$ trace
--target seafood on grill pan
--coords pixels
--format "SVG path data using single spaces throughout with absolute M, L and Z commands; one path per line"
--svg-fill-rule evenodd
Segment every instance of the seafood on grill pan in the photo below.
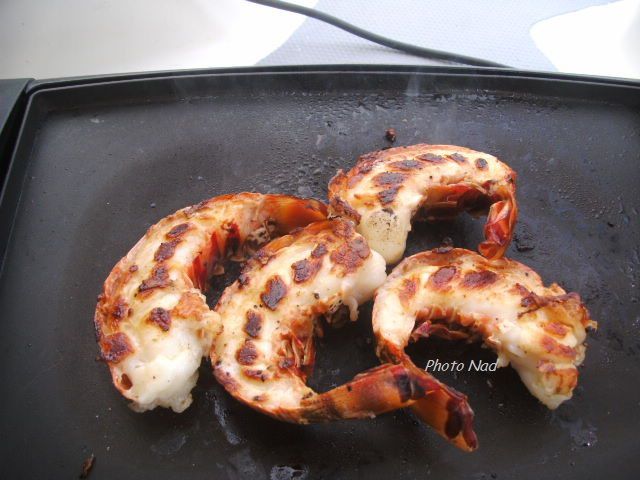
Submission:
M 505 258 L 490 260 L 466 249 L 441 248 L 420 253 L 405 259 L 395 268 L 376 295 L 372 319 L 379 357 L 385 362 L 413 365 L 404 350 L 409 341 L 434 335 L 448 339 L 481 340 L 498 354 L 498 366 L 512 365 L 529 391 L 551 410 L 571 397 L 578 380 L 578 367 L 585 358 L 586 329 L 597 327 L 577 293 L 567 293 L 556 283 L 546 288 L 538 274 L 525 265 Z M 411 406 L 417 414 L 447 437 L 446 426 L 439 416 L 448 409 L 451 399 L 441 395 L 430 395 Z
M 203 291 L 210 276 L 222 268 L 221 262 L 230 255 L 242 255 L 245 250 L 254 250 L 272 238 L 326 217 L 326 206 L 320 202 L 283 195 L 266 195 L 251 193 L 242 193 L 216 197 L 178 211 L 153 225 L 136 245 L 115 266 L 106 280 L 95 311 L 94 322 L 103 360 L 109 365 L 114 385 L 131 402 L 134 409 L 142 411 L 161 406 L 181 412 L 191 404 L 191 390 L 196 383 L 198 367 L 211 346 L 213 329 L 217 315 L 208 307 Z
M 361 156 L 350 172 L 339 171 L 329 183 L 329 209 L 322 202 L 283 195 L 243 193 L 215 197 L 169 215 L 153 226 L 111 271 L 98 298 L 94 320 L 97 341 L 116 388 L 137 412 L 164 406 L 180 413 L 192 403 L 191 395 L 203 356 L 209 355 L 215 378 L 233 397 L 256 410 L 282 421 L 304 424 L 342 419 L 368 418 L 407 406 L 448 441 L 465 451 L 475 450 L 479 444 L 473 428 L 474 413 L 465 396 L 414 364 L 405 351 L 409 342 L 434 335 L 450 340 L 481 341 L 497 354 L 497 366 L 512 365 L 529 391 L 551 410 L 572 397 L 585 354 L 587 329 L 597 327 L 577 293 L 566 293 L 557 283 L 546 287 L 537 273 L 522 264 L 504 257 L 517 223 L 516 173 L 494 156 L 459 146 L 422 144 L 378 151 Z M 356 321 L 359 306 L 375 296 L 372 323 L 381 365 L 364 371 L 346 383 L 321 393 L 306 385 L 315 363 L 315 336 L 321 336 L 326 325 L 339 326 L 346 317 Z M 386 266 L 402 259 L 412 220 L 448 220 L 464 210 L 474 215 L 489 212 L 479 253 L 446 246 L 414 255 L 400 262 L 387 278 Z M 238 279 L 225 289 L 214 309 L 208 307 L 204 293 L 210 277 L 223 272 L 225 258 L 246 262 Z
M 321 316 L 331 323 L 335 315 L 347 310 L 351 319 L 356 320 L 358 305 L 370 299 L 386 277 L 384 258 L 369 248 L 363 237 L 356 233 L 352 222 L 334 220 L 312 224 L 301 230 L 270 242 L 248 261 L 238 280 L 225 290 L 216 308 L 221 320 L 211 350 L 211 360 L 215 376 L 232 396 L 259 411 L 281 420 L 301 424 L 349 418 L 365 418 L 410 405 L 439 387 L 437 383 L 398 364 L 387 364 L 364 372 L 345 384 L 319 394 L 305 384 L 314 364 L 314 336 L 322 330 Z
M 503 255 L 511 240 L 518 212 L 515 196 L 515 172 L 492 155 L 457 146 L 421 144 L 372 152 L 360 157 L 356 166 L 346 173 L 340 171 L 331 181 L 329 187 L 330 215 L 353 219 L 358 225 L 358 230 L 367 240 L 371 248 L 381 253 L 389 264 L 397 263 L 402 257 L 413 218 L 432 220 L 451 218 L 464 209 L 476 215 L 488 209 L 488 218 L 484 228 L 485 239 L 479 246 L 479 250 L 486 258 L 497 258 Z

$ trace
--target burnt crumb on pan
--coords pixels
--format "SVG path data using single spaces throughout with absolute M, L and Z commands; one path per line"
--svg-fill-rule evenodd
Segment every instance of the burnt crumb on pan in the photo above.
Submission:
M 95 456 L 93 453 L 83 461 L 79 478 L 84 479 L 88 478 L 88 477 L 92 470 L 95 462 Z
M 535 246 L 533 235 L 527 225 L 521 222 L 518 226 L 518 231 L 514 235 L 514 241 L 517 251 L 521 252 L 525 252 L 533 250 Z
M 385 133 L 385 136 L 386 140 L 392 143 L 394 143 L 395 142 L 397 137 L 396 130 L 393 128 L 388 128 Z
M 516 233 L 514 236 L 514 240 L 517 251 L 522 252 L 532 251 L 535 247 L 533 243 L 531 238 L 526 238 L 528 237 Z

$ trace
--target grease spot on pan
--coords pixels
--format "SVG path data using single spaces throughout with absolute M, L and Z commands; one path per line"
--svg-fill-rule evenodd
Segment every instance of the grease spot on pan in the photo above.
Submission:
M 305 465 L 301 465 L 297 464 L 295 465 L 277 465 L 272 468 L 269 476 L 270 480 L 300 480 L 308 478 L 309 472 L 309 468 Z
M 236 433 L 234 428 L 229 424 L 228 419 L 228 411 L 224 407 L 219 399 L 215 396 L 213 396 L 214 414 L 218 422 L 222 428 L 226 439 L 229 444 L 234 445 L 239 445 L 241 442 L 241 437 Z
M 170 456 L 178 452 L 185 444 L 187 440 L 187 435 L 182 432 L 172 432 L 165 435 L 150 447 L 151 451 L 157 455 L 164 456 Z
M 563 405 L 562 409 L 551 413 L 552 417 L 552 422 L 558 425 L 569 434 L 575 446 L 585 448 L 594 446 L 598 442 L 597 433 L 597 428 L 588 421 L 578 417 L 574 409 L 567 405 Z
M 250 448 L 247 447 L 230 456 L 228 461 L 231 468 L 228 470 L 229 478 L 244 478 L 259 479 L 266 478 L 266 473 L 262 466 L 257 463 L 252 456 Z

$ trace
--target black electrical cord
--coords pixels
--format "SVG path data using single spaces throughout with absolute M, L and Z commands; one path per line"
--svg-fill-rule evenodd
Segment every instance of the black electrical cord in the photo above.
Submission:
M 418 46 L 394 40 L 363 29 L 341 19 L 317 10 L 278 0 L 246 0 L 252 3 L 258 4 L 307 16 L 324 22 L 348 32 L 359 37 L 384 46 L 420 57 L 433 59 L 437 59 L 465 64 L 475 66 L 488 67 L 509 68 L 508 66 L 487 60 Z

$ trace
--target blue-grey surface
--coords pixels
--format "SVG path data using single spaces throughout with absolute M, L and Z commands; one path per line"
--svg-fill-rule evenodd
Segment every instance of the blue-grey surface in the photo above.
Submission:
M 25 87 L 29 79 L 0 79 L 0 130 L 9 117 L 19 96 Z
M 10 79 L 4 80 L 0 79 L 0 186 L 4 180 L 4 176 L 9 164 L 10 156 L 10 140 L 17 126 L 18 118 L 14 111 L 19 98 L 29 79 Z
M 606 0 L 549 0 L 529 1 L 497 0 L 399 0 L 395 1 L 375 0 L 320 0 L 315 8 L 343 19 L 358 26 L 401 41 L 440 50 L 449 51 L 490 60 L 517 68 L 539 70 L 556 70 L 547 58 L 538 50 L 529 33 L 531 26 L 544 19 L 590 6 L 611 3 Z M 307 19 L 299 29 L 278 49 L 260 61 L 260 65 L 315 64 L 328 63 L 443 64 L 443 62 L 424 59 L 376 45 L 314 19 Z

